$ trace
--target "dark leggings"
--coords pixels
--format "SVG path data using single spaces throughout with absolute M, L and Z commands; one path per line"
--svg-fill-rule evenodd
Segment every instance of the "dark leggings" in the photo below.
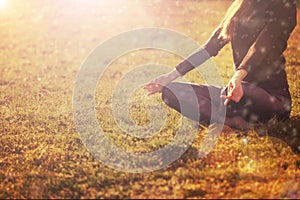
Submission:
M 223 106 L 224 100 L 220 99 L 220 95 L 226 93 L 226 89 L 219 87 L 175 82 L 167 85 L 163 88 L 162 94 L 162 98 L 165 103 L 185 116 L 196 121 L 207 123 L 215 121 L 218 122 L 222 117 L 231 118 L 238 116 L 242 117 L 245 121 L 253 123 L 256 122 L 265 122 L 274 117 L 283 120 L 288 118 L 291 110 L 291 103 L 289 91 L 287 89 L 283 92 L 273 92 L 267 91 L 259 87 L 252 86 L 247 83 L 242 83 L 244 94 L 239 103 L 231 101 L 227 107 Z

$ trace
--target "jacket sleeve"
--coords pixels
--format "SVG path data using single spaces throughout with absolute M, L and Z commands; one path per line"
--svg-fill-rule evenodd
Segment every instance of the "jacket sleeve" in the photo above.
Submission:
M 281 55 L 286 48 L 288 39 L 291 33 L 296 25 L 296 6 L 293 1 L 287 1 L 280 0 L 273 4 L 273 15 L 267 22 L 265 26 L 259 34 L 256 40 L 250 48 L 240 64 L 236 69 L 244 69 L 249 72 L 254 69 L 260 66 L 263 62 L 270 65 L 273 60 L 281 56 Z
M 193 53 L 187 58 L 176 66 L 177 71 L 182 75 L 183 75 L 202 64 L 206 61 L 213 56 L 216 56 L 218 53 L 228 42 L 223 40 L 224 39 L 220 39 L 219 35 L 221 30 L 221 26 L 214 31 L 214 32 L 207 42 L 200 48 Z

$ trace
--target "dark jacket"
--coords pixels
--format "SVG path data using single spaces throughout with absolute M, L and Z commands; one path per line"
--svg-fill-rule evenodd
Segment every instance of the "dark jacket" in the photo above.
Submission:
M 287 42 L 291 33 L 297 24 L 296 19 L 297 18 L 296 11 L 297 11 L 295 1 L 291 0 L 253 0 L 252 12 L 245 16 L 241 16 L 231 40 L 232 51 L 233 55 L 234 63 L 236 69 L 245 69 L 248 73 L 247 77 L 243 80 L 245 81 L 268 90 L 288 90 L 288 86 L 285 68 L 285 59 L 283 53 L 287 46 Z M 192 55 L 177 66 L 176 68 L 182 75 L 186 73 L 201 64 L 207 59 L 212 56 L 216 56 L 218 53 L 228 42 L 221 39 L 219 35 L 222 27 L 218 27 L 207 42 L 197 51 Z M 196 58 L 198 62 L 194 62 Z

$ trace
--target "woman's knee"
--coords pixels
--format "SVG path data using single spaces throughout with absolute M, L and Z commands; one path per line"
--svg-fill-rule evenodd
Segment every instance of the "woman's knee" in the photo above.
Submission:
M 163 87 L 162 92 L 162 99 L 166 104 L 170 106 L 176 104 L 178 104 L 178 101 L 175 94 L 177 89 L 176 87 L 176 83 L 171 83 L 167 84 L 167 85 Z

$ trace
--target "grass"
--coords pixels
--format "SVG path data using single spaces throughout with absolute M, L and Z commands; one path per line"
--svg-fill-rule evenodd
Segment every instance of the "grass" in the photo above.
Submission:
M 204 42 L 220 21 L 230 2 L 224 1 L 133 1 L 129 0 L 122 4 L 115 0 L 109 3 L 92 1 L 86 2 L 80 0 L 44 1 L 26 1 L 10 0 L 0 11 L 0 55 L 0 123 L 0 198 L 300 198 L 300 158 L 293 148 L 299 144 L 299 119 L 300 115 L 299 86 L 300 41 L 299 36 L 300 29 L 298 25 L 291 37 L 286 51 L 288 79 L 293 100 L 293 106 L 290 120 L 283 122 L 271 121 L 252 130 L 245 136 L 235 134 L 229 127 L 225 127 L 221 136 L 213 150 L 203 159 L 197 158 L 197 151 L 208 128 L 200 126 L 191 148 L 176 161 L 164 168 L 150 173 L 126 173 L 109 168 L 97 160 L 88 152 L 80 138 L 74 123 L 72 105 L 74 81 L 82 63 L 89 54 L 98 44 L 115 35 L 134 28 L 149 27 L 160 27 L 172 29 L 191 37 L 200 44 Z M 99 81 L 96 94 L 96 113 L 98 121 L 107 136 L 114 142 L 128 151 L 148 152 L 161 148 L 171 141 L 181 119 L 177 113 L 165 107 L 167 116 L 166 122 L 159 133 L 149 139 L 137 139 L 124 134 L 116 124 L 112 116 L 111 99 L 112 91 L 124 75 L 137 66 L 147 63 L 158 63 L 169 66 L 175 66 L 182 59 L 172 54 L 156 50 L 140 50 L 125 55 L 115 60 Z M 146 125 L 150 123 L 149 107 L 159 105 L 163 106 L 158 95 L 146 98 L 143 90 L 139 88 L 132 95 L 129 102 L 131 119 L 137 124 Z M 225 84 L 233 72 L 230 47 L 226 47 L 214 61 Z M 203 83 L 203 79 L 194 72 L 190 72 L 185 78 L 192 82 Z

